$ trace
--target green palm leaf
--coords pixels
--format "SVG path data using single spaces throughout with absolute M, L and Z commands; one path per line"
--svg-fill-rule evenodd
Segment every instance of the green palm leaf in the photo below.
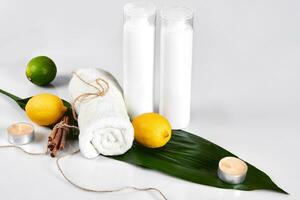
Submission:
M 215 187 L 228 189 L 247 190 L 265 189 L 287 194 L 289 194 L 275 184 L 267 174 L 248 163 L 248 171 L 246 179 L 242 184 L 233 185 L 222 182 L 217 175 L 218 161 L 226 156 L 236 156 L 223 148 L 203 138 L 182 130 L 173 130 L 171 140 L 164 147 L 156 149 L 145 148 L 137 143 L 134 143 L 132 148 L 128 152 L 123 155 L 110 157 L 110 158 L 146 168 L 156 170 L 175 177 L 196 183 Z M 0 93 L 1 93 L 11 98 L 23 109 L 30 98 L 22 99 L 18 97 L 0 89 Z M 64 101 L 65 106 L 68 107 L 67 115 L 71 118 L 73 125 L 77 125 L 77 121 L 73 118 L 71 105 L 68 102 Z M 76 139 L 79 133 L 73 130 L 72 139 Z
M 161 148 L 155 149 L 146 148 L 136 143 L 133 146 L 125 155 L 111 157 L 112 158 L 147 168 L 157 170 L 176 177 L 193 182 L 210 186 L 229 189 L 248 190 L 264 189 L 271 190 L 287 194 L 285 191 L 280 188 L 272 181 L 268 175 L 248 163 L 248 171 L 246 180 L 242 184 L 234 185 L 225 183 L 220 180 L 217 175 L 218 164 L 219 160 L 226 156 L 236 156 L 228 151 L 209 141 L 188 132 L 181 130 L 172 130 L 172 137 L 168 144 Z

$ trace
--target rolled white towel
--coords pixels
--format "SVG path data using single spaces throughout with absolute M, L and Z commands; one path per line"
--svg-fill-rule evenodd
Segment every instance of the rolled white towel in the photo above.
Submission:
M 100 154 L 105 155 L 118 155 L 123 154 L 131 148 L 134 137 L 134 131 L 128 115 L 125 104 L 123 99 L 121 87 L 113 76 L 109 73 L 100 69 L 89 68 L 87 69 L 80 69 L 76 71 L 77 76 L 74 74 L 69 84 L 69 92 L 72 102 L 79 96 L 86 93 L 94 93 L 98 92 L 95 88 L 83 82 L 79 77 L 85 81 L 94 85 L 97 86 L 96 79 L 100 78 L 108 82 L 109 88 L 104 96 L 90 96 L 84 99 L 82 98 L 75 103 L 75 109 L 78 115 L 78 125 L 80 130 L 79 139 L 79 145 L 81 153 L 87 158 L 92 158 L 96 157 Z

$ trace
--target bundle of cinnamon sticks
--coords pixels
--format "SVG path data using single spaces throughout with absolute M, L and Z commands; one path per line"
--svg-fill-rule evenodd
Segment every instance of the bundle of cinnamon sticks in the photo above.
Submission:
M 51 133 L 48 138 L 48 148 L 50 152 L 50 156 L 53 157 L 54 157 L 58 154 L 59 150 L 60 150 L 64 149 L 66 142 L 67 135 L 69 132 L 69 128 L 65 125 L 69 125 L 69 118 L 68 116 L 64 116 L 60 122 L 55 126 L 54 127 Z

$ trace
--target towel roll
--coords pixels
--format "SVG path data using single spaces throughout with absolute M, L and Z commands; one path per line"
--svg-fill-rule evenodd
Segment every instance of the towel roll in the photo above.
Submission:
M 87 158 L 92 158 L 96 157 L 100 154 L 110 156 L 123 154 L 131 148 L 134 138 L 134 131 L 128 115 L 125 104 L 123 99 L 122 90 L 116 79 L 109 73 L 100 69 L 89 68 L 87 69 L 80 69 L 76 71 L 77 76 L 74 74 L 69 84 L 69 92 L 72 102 L 79 96 L 86 93 L 97 93 L 98 91 L 93 87 L 83 82 L 82 80 L 92 84 L 97 87 L 96 79 L 100 78 L 108 82 L 109 88 L 104 96 L 89 96 L 85 98 L 80 98 L 75 104 L 75 109 L 78 116 L 78 125 L 80 130 L 79 139 L 79 145 L 81 153 Z

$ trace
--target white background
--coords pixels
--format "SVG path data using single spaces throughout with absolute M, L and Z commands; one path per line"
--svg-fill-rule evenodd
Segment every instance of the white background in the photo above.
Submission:
M 83 186 L 105 189 L 128 185 L 159 187 L 169 199 L 244 199 L 275 199 L 300 199 L 299 184 L 299 177 L 300 92 L 300 2 L 296 0 L 212 0 L 163 1 L 155 0 L 158 5 L 180 4 L 195 8 L 194 34 L 195 40 L 192 91 L 192 119 L 188 130 L 212 141 L 226 148 L 268 173 L 276 183 L 292 195 L 285 195 L 264 191 L 245 192 L 241 191 L 225 190 L 199 185 L 168 177 L 159 173 L 134 167 L 127 164 L 103 158 L 87 160 L 78 155 L 64 161 L 64 168 L 72 179 Z M 26 97 L 42 92 L 56 93 L 63 98 L 67 98 L 66 86 L 72 70 L 82 67 L 100 67 L 108 70 L 114 74 L 118 80 L 122 82 L 122 8 L 125 2 L 120 0 L 90 0 L 86 1 L 66 0 L 18 0 L 0 0 L 0 87 L 22 97 Z M 160 199 L 156 194 L 149 192 L 126 192 L 115 194 L 98 194 L 83 192 L 66 183 L 57 171 L 54 160 L 47 157 L 31 157 L 13 149 L 0 149 L 0 199 L 43 199 L 47 200 L 60 199 Z M 52 87 L 42 88 L 32 85 L 25 77 L 25 67 L 30 58 L 39 55 L 47 55 L 55 60 L 59 73 Z M 25 114 L 11 101 L 1 95 L 0 102 L 0 143 L 6 144 L 5 129 L 10 123 L 18 121 L 27 121 Z M 41 128 L 37 128 L 38 138 L 35 144 L 25 147 L 33 151 L 41 151 L 49 131 Z

